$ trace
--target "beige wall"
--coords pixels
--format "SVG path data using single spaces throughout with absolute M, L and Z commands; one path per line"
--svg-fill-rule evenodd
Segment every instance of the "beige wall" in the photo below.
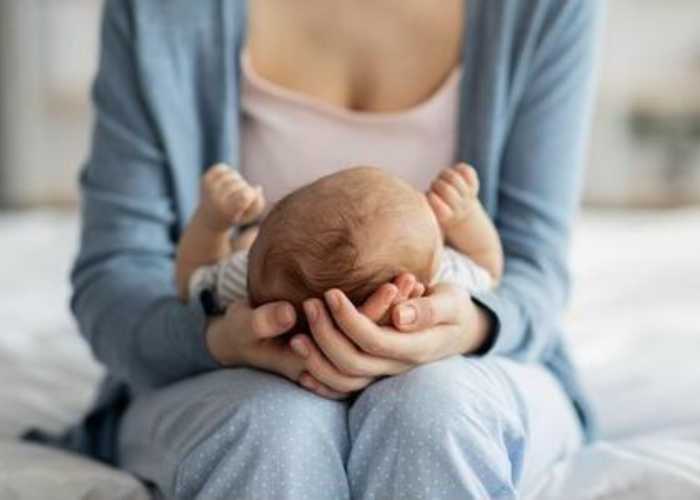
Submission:
M 599 204 L 671 204 L 689 200 L 700 201 L 700 159 L 698 140 L 684 137 L 693 120 L 700 121 L 700 0 L 610 0 L 602 54 L 601 82 L 592 135 L 586 196 L 589 202 Z M 0 171 L 2 175 L 0 197 L 15 204 L 65 203 L 75 199 L 75 176 L 87 149 L 90 120 L 88 92 L 96 61 L 100 0 L 0 0 L 0 39 L 3 58 L 0 68 L 3 111 L 0 120 Z M 649 133 L 635 133 L 632 118 L 642 112 Z
M 587 194 L 589 202 L 604 204 L 666 205 L 687 201 L 700 201 L 700 76 L 700 2 L 696 0 L 610 0 L 601 57 L 601 80 L 590 149 Z
M 2 100 L 0 166 L 2 182 L 0 186 L 0 198 L 13 205 L 56 204 L 70 203 L 75 201 L 75 180 L 78 168 L 85 155 L 90 124 L 89 87 L 96 66 L 98 29 L 101 0 L 1 0 L 0 5 L 1 75 L 0 96 Z

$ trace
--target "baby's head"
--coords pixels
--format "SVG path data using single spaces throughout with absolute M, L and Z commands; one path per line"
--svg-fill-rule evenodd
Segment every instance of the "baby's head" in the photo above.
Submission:
M 288 195 L 277 204 L 261 224 L 258 236 L 250 251 L 248 275 L 248 287 L 251 304 L 257 306 L 264 303 L 281 300 L 289 301 L 299 310 L 304 300 L 322 295 L 328 289 L 337 288 L 343 291 L 353 303 L 360 304 L 380 286 L 404 272 L 413 273 L 421 283 L 429 284 L 436 271 L 442 244 L 442 237 L 436 220 L 424 196 L 405 182 L 373 167 L 355 167 L 322 178 Z

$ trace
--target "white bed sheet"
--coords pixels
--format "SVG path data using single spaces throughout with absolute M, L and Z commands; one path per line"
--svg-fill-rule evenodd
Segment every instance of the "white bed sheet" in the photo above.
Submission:
M 700 498 L 700 367 L 700 317 L 700 208 L 662 213 L 585 213 L 580 220 L 572 256 L 577 288 L 568 320 L 573 351 L 600 418 L 603 435 L 608 439 L 556 467 L 534 496 L 541 499 L 583 498 L 687 499 Z M 57 430 L 74 420 L 89 404 L 102 371 L 77 334 L 67 308 L 68 287 L 67 272 L 77 244 L 77 223 L 73 213 L 34 212 L 0 215 L 0 285 L 0 438 L 12 439 L 30 425 Z M 0 440 L 0 484 L 4 467 L 19 453 L 17 445 L 3 446 Z M 97 481 L 102 469 L 94 474 L 84 474 L 83 481 Z M 15 498 L 35 498 L 28 494 Z
M 700 208 L 665 212 L 611 213 L 587 213 L 581 220 L 573 245 L 573 262 L 575 289 L 571 310 L 567 318 L 573 352 L 600 419 L 602 434 L 610 439 L 700 424 Z

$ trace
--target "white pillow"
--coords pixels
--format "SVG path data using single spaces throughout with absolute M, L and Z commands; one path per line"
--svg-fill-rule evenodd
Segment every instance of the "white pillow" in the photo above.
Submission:
M 10 500 L 146 500 L 151 498 L 143 485 L 133 477 L 128 474 L 82 457 L 42 446 L 15 441 L 2 440 L 0 444 L 0 498 Z
M 601 441 L 585 448 L 569 459 L 554 466 L 535 489 L 523 497 L 530 500 L 559 500 L 565 498 L 571 500 L 700 500 L 700 439 L 657 435 L 610 442 Z

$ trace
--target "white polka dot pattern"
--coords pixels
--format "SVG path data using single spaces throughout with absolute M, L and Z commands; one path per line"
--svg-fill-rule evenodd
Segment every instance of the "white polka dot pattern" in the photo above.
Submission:
M 460 499 L 516 499 L 526 460 L 546 468 L 565 452 L 565 436 L 554 425 L 541 431 L 539 458 L 534 459 L 528 441 L 530 402 L 526 392 L 543 392 L 537 398 L 561 399 L 564 410 L 568 402 L 560 389 L 549 390 L 546 383 L 522 384 L 507 374 L 498 358 L 455 357 L 414 369 L 408 373 L 375 382 L 350 403 L 322 399 L 277 376 L 248 369 L 224 370 L 200 376 L 136 400 L 125 416 L 120 437 L 121 466 L 155 484 L 166 498 L 189 499 L 315 500 Z M 524 378 L 555 380 L 543 368 L 522 368 Z M 575 421 L 570 410 L 554 415 L 563 421 Z M 570 426 L 576 430 L 580 434 L 577 422 Z

